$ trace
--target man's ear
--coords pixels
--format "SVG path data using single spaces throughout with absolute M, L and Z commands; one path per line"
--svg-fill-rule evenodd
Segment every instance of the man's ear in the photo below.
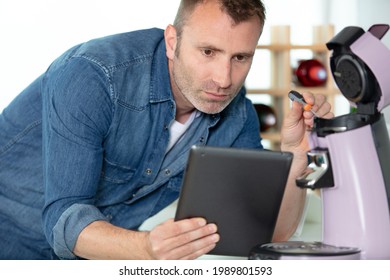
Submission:
M 168 25 L 166 29 L 165 30 L 164 34 L 166 46 L 166 54 L 168 58 L 169 59 L 173 60 L 175 55 L 175 52 L 177 44 L 177 33 L 175 27 L 172 25 Z

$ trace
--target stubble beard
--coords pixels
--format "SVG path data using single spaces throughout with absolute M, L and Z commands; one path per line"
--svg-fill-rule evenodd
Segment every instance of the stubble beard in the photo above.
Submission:
M 233 93 L 233 89 L 225 90 L 225 91 L 229 96 L 229 98 L 224 100 L 219 101 L 215 100 L 211 100 L 204 96 L 204 92 L 216 92 L 217 88 L 214 86 L 209 86 L 214 82 L 210 81 L 203 82 L 198 88 L 191 75 L 185 71 L 176 57 L 177 60 L 175 64 L 172 68 L 173 81 L 177 90 L 180 95 L 196 109 L 204 113 L 209 114 L 215 114 L 219 113 L 227 107 L 237 94 L 238 90 Z

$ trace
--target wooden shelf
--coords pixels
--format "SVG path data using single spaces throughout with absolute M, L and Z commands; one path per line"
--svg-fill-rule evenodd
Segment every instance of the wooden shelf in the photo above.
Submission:
M 332 96 L 340 92 L 337 88 L 331 89 L 327 89 L 323 87 L 306 87 L 291 85 L 293 86 L 282 88 L 257 88 L 259 89 L 254 88 L 248 89 L 246 90 L 248 94 L 267 94 L 271 95 L 275 97 L 282 97 L 287 96 L 288 92 L 293 89 L 299 92 L 309 91 L 315 93 L 319 93 L 323 94 L 327 96 L 329 95 Z
M 272 131 L 268 132 L 262 133 L 262 138 L 266 140 L 268 140 L 272 142 L 279 142 L 280 138 L 280 134 L 279 132 Z
M 328 50 L 324 44 L 304 45 L 300 45 L 280 44 L 271 44 L 269 45 L 259 45 L 255 48 L 258 49 L 262 49 L 271 51 L 276 52 L 280 51 L 293 50 L 304 49 L 321 52 L 327 52 Z
M 280 130 L 283 119 L 290 108 L 290 101 L 288 97 L 288 92 L 292 89 L 302 92 L 308 91 L 325 95 L 333 107 L 335 97 L 339 92 L 333 80 L 329 67 L 329 61 L 330 53 L 325 44 L 334 36 L 334 27 L 331 25 L 313 26 L 313 37 L 312 44 L 308 45 L 304 44 L 291 44 L 290 26 L 275 26 L 271 27 L 271 43 L 266 45 L 258 45 L 257 50 L 266 50 L 270 52 L 270 63 L 271 79 L 269 88 L 251 88 L 247 87 L 247 94 L 266 94 L 272 96 L 272 104 L 277 116 L 277 124 L 275 129 L 261 133 L 262 138 L 269 140 L 272 144 L 272 149 L 279 149 L 280 141 Z M 313 58 L 320 60 L 327 68 L 328 79 L 325 85 L 320 87 L 304 87 L 294 82 L 293 72 L 291 58 L 291 52 L 296 50 L 308 50 L 312 51 Z

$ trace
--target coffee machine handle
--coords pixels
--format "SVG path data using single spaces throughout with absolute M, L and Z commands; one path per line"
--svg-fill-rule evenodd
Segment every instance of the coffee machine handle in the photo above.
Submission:
M 296 183 L 298 187 L 305 188 L 315 189 L 322 188 L 333 187 L 334 185 L 333 175 L 331 163 L 329 153 L 327 149 L 315 149 L 307 152 L 308 158 L 308 165 L 306 169 L 301 176 L 296 179 Z

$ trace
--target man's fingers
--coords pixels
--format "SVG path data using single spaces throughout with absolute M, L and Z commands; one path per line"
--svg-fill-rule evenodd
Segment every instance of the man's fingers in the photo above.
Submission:
M 193 240 L 187 243 L 183 243 L 181 246 L 178 246 L 171 250 L 171 254 L 172 258 L 183 259 L 193 259 L 197 258 L 202 255 L 207 253 L 214 248 L 216 244 L 219 240 L 219 235 L 215 233 L 210 235 L 204 236 L 198 239 Z
M 185 254 L 179 259 L 184 260 L 191 260 L 196 259 L 200 257 L 205 254 L 209 253 L 210 251 L 216 247 L 216 243 L 213 243 L 213 244 L 203 247 L 197 251 L 190 253 L 192 254 L 185 255 Z
M 168 259 L 191 258 L 191 256 L 197 256 L 203 252 L 208 252 L 215 244 L 219 240 L 219 236 L 217 233 L 217 228 L 215 224 L 207 224 L 204 218 L 192 218 L 179 221 L 168 220 L 164 223 L 159 225 L 149 233 L 149 237 L 151 246 L 155 256 L 158 258 Z

